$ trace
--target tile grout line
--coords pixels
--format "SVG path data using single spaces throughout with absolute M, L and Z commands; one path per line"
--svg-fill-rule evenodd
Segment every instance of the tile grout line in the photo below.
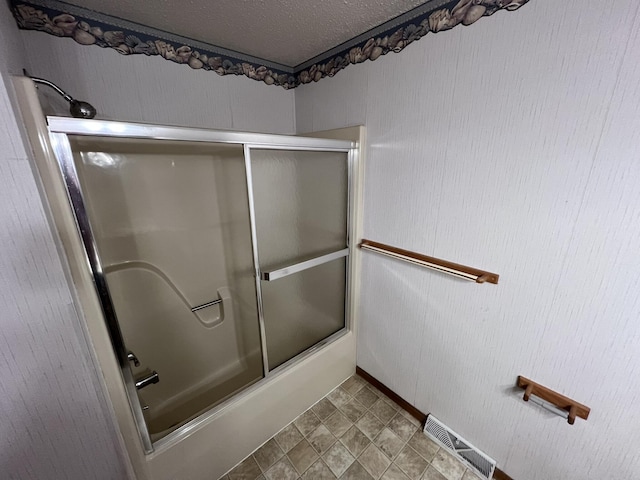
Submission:
M 457 478 L 449 477 L 431 462 L 437 459 L 442 449 L 425 436 L 435 449 L 431 454 L 421 453 L 412 441 L 421 430 L 417 421 L 399 405 L 361 377 L 354 375 L 326 395 L 269 439 L 220 478 L 234 480 L 233 472 L 251 457 L 258 467 L 259 473 L 255 477 L 271 478 L 266 474 L 285 459 L 294 470 L 296 479 L 300 479 L 315 465 L 319 462 L 337 479 L 342 479 L 356 463 L 375 480 L 381 479 L 394 466 L 410 478 L 421 479 L 431 467 L 436 470 L 443 480 L 461 480 L 464 475 L 466 479 L 468 469 L 463 463 L 452 457 L 462 470 Z M 330 465 L 325 457 L 337 445 L 341 445 L 353 460 L 343 467 L 339 476 Z M 297 469 L 296 464 L 288 455 L 305 440 L 314 457 L 300 474 Z M 278 456 L 268 467 L 263 468 L 255 455 L 272 440 L 279 451 Z M 349 448 L 344 437 L 354 427 L 366 440 L 366 445 L 357 453 Z M 302 438 L 287 451 L 276 437 L 289 427 L 293 427 Z M 381 448 L 380 436 L 385 430 L 389 430 L 395 438 L 401 441 L 395 452 L 391 456 Z M 368 469 L 360 458 L 370 449 L 382 458 L 384 467 L 378 474 L 370 464 Z M 348 427 L 338 435 L 325 423 L 339 413 L 347 422 Z M 331 435 L 330 444 L 322 448 L 313 445 L 316 439 L 309 438 L 317 433 L 321 426 Z M 395 463 L 403 454 L 412 456 L 420 461 L 419 473 L 408 471 L 412 465 Z M 374 423 L 367 436 L 358 423 L 369 414 L 373 417 Z M 342 409 L 354 401 L 364 408 L 350 416 Z M 334 408 L 330 413 L 321 413 L 317 407 L 325 400 Z M 304 428 L 306 435 L 296 423 L 306 414 L 311 425 Z M 402 418 L 395 423 L 403 424 L 407 429 L 403 435 L 390 426 L 395 420 Z M 379 410 L 384 407 L 373 408 L 381 401 L 394 412 L 385 414 Z M 394 426 L 400 430 L 399 425 Z

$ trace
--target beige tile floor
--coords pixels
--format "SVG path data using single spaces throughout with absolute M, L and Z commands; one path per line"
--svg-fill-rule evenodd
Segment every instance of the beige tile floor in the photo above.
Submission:
M 240 463 L 219 480 L 328 480 L 332 479 L 349 480 L 478 480 L 477 476 L 469 470 L 458 460 L 426 437 L 420 428 L 419 422 L 382 393 L 359 376 L 353 376 L 304 413 Z

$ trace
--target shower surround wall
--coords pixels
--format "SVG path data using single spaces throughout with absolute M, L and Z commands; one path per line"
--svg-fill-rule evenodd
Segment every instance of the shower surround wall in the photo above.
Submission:
M 365 123 L 368 140 L 363 237 L 500 273 L 500 285 L 475 285 L 372 254 L 363 255 L 357 364 L 424 412 L 429 411 L 499 461 L 499 467 L 518 480 L 558 479 L 581 480 L 640 478 L 640 411 L 638 403 L 640 388 L 640 163 L 637 156 L 640 149 L 640 16 L 634 0 L 588 5 L 582 1 L 534 0 L 515 14 L 493 16 L 490 21 L 441 33 L 407 47 L 402 53 L 346 69 L 333 78 L 295 89 L 298 132 L 317 131 Z M 522 390 L 512 388 L 520 373 L 592 407 L 589 419 L 570 426 L 560 418 L 522 401 Z

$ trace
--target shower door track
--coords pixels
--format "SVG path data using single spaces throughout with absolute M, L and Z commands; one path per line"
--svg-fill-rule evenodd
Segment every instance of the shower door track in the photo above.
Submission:
M 351 329 L 350 309 L 351 257 L 354 247 L 350 242 L 352 224 L 351 215 L 353 188 L 353 175 L 357 147 L 356 142 L 281 135 L 233 132 L 110 121 L 90 120 L 62 117 L 47 117 L 49 136 L 66 189 L 69 202 L 84 249 L 86 263 L 89 267 L 107 326 L 112 346 L 121 370 L 129 403 L 144 451 L 147 455 L 158 449 L 167 448 L 241 399 L 299 363 L 320 349 L 336 341 Z M 86 209 L 84 197 L 74 162 L 68 135 L 164 140 L 210 143 L 238 144 L 244 146 L 245 172 L 247 182 L 253 255 L 255 270 L 258 315 L 263 362 L 263 378 L 236 393 L 157 441 L 152 442 L 137 395 L 135 384 L 122 333 L 119 326 L 95 239 Z M 266 345 L 266 338 L 260 281 L 262 277 L 258 261 L 258 252 L 250 159 L 252 149 L 275 149 L 279 150 L 343 152 L 348 154 L 347 187 L 347 235 L 346 242 L 348 253 L 343 255 L 346 261 L 345 324 L 343 328 L 308 348 L 274 369 L 269 369 Z

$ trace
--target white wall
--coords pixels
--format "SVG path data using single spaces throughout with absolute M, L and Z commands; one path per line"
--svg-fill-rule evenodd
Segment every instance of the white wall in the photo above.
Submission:
M 637 1 L 629 0 L 591 5 L 579 0 L 535 0 L 514 13 L 501 12 L 472 26 L 429 36 L 400 53 L 346 69 L 334 78 L 296 89 L 296 118 L 299 133 L 362 123 L 367 126 L 368 150 L 365 188 L 364 237 L 501 274 L 499 286 L 468 283 L 372 254 L 364 254 L 358 364 L 423 411 L 432 413 L 498 460 L 501 468 L 518 480 L 557 479 L 640 479 L 640 408 L 640 300 L 640 115 L 640 18 Z M 574 426 L 523 401 L 513 386 L 519 373 L 564 393 L 593 408 L 588 422 L 578 419 Z
M 179 65 L 157 56 L 149 57 L 142 55 L 124 56 L 111 49 L 81 46 L 69 38 L 57 38 L 41 32 L 20 31 L 28 54 L 26 67 L 30 75 L 43 77 L 57 84 L 75 98 L 91 102 L 99 112 L 96 118 L 220 129 L 290 134 L 295 132 L 294 92 L 261 83 L 243 76 L 219 76 L 214 72 L 192 69 L 185 65 Z M 69 115 L 63 100 L 49 92 L 45 94 L 56 108 L 55 114 Z
M 77 316 L 31 168 L 30 153 L 25 147 L 12 103 L 13 92 L 10 75 L 20 73 L 25 55 L 17 29 L 5 4 L 0 9 L 0 182 L 0 318 L 0 470 L 2 478 L 23 480 L 53 478 L 76 480 L 89 478 L 121 480 L 127 476 L 113 421 Z

